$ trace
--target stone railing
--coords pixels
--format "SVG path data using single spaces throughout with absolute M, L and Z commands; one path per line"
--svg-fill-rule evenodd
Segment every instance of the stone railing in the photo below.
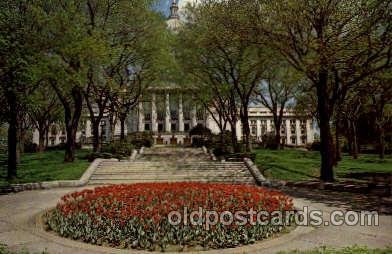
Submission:
M 263 176 L 258 168 L 253 162 L 252 160 L 248 158 L 244 158 L 244 162 L 249 171 L 254 178 L 257 184 L 260 185 L 265 186 L 269 186 L 270 184 L 270 182 Z

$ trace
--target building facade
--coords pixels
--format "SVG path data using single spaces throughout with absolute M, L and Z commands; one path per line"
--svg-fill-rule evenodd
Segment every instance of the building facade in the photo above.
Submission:
M 210 129 L 215 134 L 219 134 L 220 131 L 212 116 L 201 106 L 196 103 L 190 91 L 186 91 L 176 88 L 164 87 L 166 88 L 150 88 L 143 96 L 139 103 L 129 114 L 126 123 L 125 134 L 137 132 L 149 132 L 153 135 L 155 144 L 185 145 L 190 143 L 189 131 L 199 123 Z M 304 146 L 314 141 L 314 129 L 312 119 L 298 116 L 292 111 L 285 109 L 281 129 L 282 144 L 293 146 Z M 273 121 L 273 116 L 270 110 L 260 105 L 256 105 L 249 107 L 249 123 L 252 140 L 256 142 L 263 142 L 267 134 L 276 132 Z M 111 128 L 108 116 L 105 116 L 101 122 L 100 131 L 102 142 L 107 142 L 112 139 L 117 139 L 120 135 L 120 123 L 118 122 Z M 77 141 L 86 144 L 91 143 L 92 137 L 92 133 L 90 121 L 86 118 L 81 124 L 77 136 Z M 53 126 L 50 131 L 48 136 L 49 146 L 57 145 L 66 142 L 65 130 L 58 126 Z M 241 140 L 243 135 L 241 121 L 237 122 L 236 129 L 238 140 Z M 35 130 L 33 142 L 38 143 L 38 132 Z M 230 130 L 229 125 L 227 130 Z

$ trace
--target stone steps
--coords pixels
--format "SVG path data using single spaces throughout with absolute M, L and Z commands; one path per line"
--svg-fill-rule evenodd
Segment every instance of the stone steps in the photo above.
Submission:
M 212 171 L 214 170 L 208 171 L 194 171 L 190 172 L 186 170 L 165 170 L 159 171 L 155 170 L 151 171 L 110 171 L 104 170 L 102 171 L 98 171 L 93 174 L 96 175 L 133 175 L 137 174 L 150 175 L 186 175 L 191 173 L 193 175 L 212 175 L 216 174 L 227 175 L 244 174 L 248 174 L 248 172 L 243 170 L 221 170 L 223 171 L 218 170 Z
M 144 154 L 139 154 L 135 161 L 103 161 L 97 168 L 89 180 L 89 184 L 97 185 L 108 184 L 134 183 L 153 182 L 180 182 L 184 181 L 199 182 L 215 182 L 230 183 L 255 184 L 255 181 L 246 166 L 244 162 L 222 162 L 212 161 L 203 153 L 201 149 L 191 149 L 161 148 L 155 148 L 145 149 Z
M 126 184 L 139 183 L 162 182 L 160 183 L 167 182 L 212 182 L 221 183 L 242 184 L 251 184 L 251 185 L 255 184 L 254 180 L 253 178 L 235 179 L 207 179 L 203 178 L 201 179 L 194 179 L 190 180 L 182 179 L 156 179 L 152 180 L 148 179 L 119 179 L 103 180 L 105 179 L 100 180 L 96 179 L 97 180 L 92 180 L 88 183 L 91 185 L 98 185 L 119 184 Z

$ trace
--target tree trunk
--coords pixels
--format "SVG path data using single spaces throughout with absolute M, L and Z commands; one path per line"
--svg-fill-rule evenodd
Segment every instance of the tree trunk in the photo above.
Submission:
M 338 124 L 336 124 L 335 129 L 335 166 L 337 166 L 338 162 L 341 161 L 341 151 L 339 137 L 340 133 L 339 132 Z
M 242 114 L 241 120 L 243 128 L 243 134 L 245 146 L 245 150 L 246 152 L 250 152 L 251 151 L 250 140 L 250 129 L 249 124 L 248 113 L 246 108 L 244 108 Z
M 383 127 L 380 127 L 379 130 L 379 157 L 380 159 L 384 159 L 385 155 L 385 131 Z
M 240 147 L 239 149 L 237 138 L 236 127 L 235 123 L 230 122 L 231 132 L 231 136 L 232 146 L 235 153 L 239 153 L 240 151 Z
M 96 152 L 100 152 L 101 148 L 101 145 L 99 131 L 100 121 L 94 121 L 92 122 L 93 138 L 93 151 Z
M 75 156 L 76 138 L 76 128 L 75 130 L 73 126 L 67 126 L 66 130 L 67 138 L 65 151 L 64 162 L 72 162 L 75 160 Z
M 275 131 L 275 146 L 274 148 L 278 150 L 280 150 L 282 148 L 281 141 L 280 127 L 277 127 L 280 129 L 276 130 Z
M 352 157 L 352 149 L 353 151 L 352 144 L 353 144 L 352 137 L 351 124 L 350 120 L 347 119 L 347 140 L 348 148 L 348 152 Z
M 16 102 L 9 103 L 10 105 L 10 110 L 11 112 L 9 121 L 8 134 L 8 166 L 7 179 L 10 180 L 15 179 L 17 175 L 17 125 L 16 106 Z
M 45 137 L 46 131 L 45 133 L 45 128 L 40 126 L 38 129 L 39 135 L 39 141 L 38 148 L 38 152 L 42 153 L 45 149 Z
M 72 89 L 73 109 L 73 114 L 71 114 L 71 110 L 68 104 L 65 108 L 65 121 L 67 137 L 66 147 L 65 151 L 64 162 L 73 162 L 75 159 L 76 137 L 76 135 L 82 111 L 83 105 L 83 95 L 81 90 L 79 87 L 75 87 Z
M 329 182 L 334 181 L 333 165 L 334 159 L 333 149 L 332 138 L 330 127 L 330 117 L 332 109 L 331 110 L 328 104 L 328 92 L 327 85 L 328 71 L 322 70 L 319 75 L 319 81 L 317 87 L 318 104 L 318 108 L 320 124 L 320 143 L 321 165 L 320 180 Z
M 20 121 L 20 119 L 21 118 L 17 117 L 17 122 L 16 126 L 17 130 L 17 164 L 20 164 L 21 162 L 21 156 L 24 152 L 24 135 Z
M 49 127 L 48 125 L 45 129 L 45 149 L 48 148 L 49 144 Z
M 120 139 L 121 141 L 125 141 L 125 121 L 126 117 L 120 116 L 119 119 L 120 117 L 121 128 L 120 135 Z
M 353 159 L 357 159 L 358 158 L 359 148 L 358 149 L 357 134 L 356 125 L 354 121 L 352 121 L 352 131 L 353 137 L 352 135 L 353 143 L 352 147 L 353 152 L 352 153 Z

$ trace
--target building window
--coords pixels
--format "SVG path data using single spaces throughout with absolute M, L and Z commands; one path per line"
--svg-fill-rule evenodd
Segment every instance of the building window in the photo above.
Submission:
M 191 120 L 191 116 L 190 111 L 185 111 L 183 112 L 184 120 Z
M 257 134 L 257 127 L 256 126 L 252 126 L 251 129 L 251 134 L 254 136 L 258 135 Z
M 146 113 L 144 117 L 144 120 L 147 121 L 151 121 L 151 113 Z
M 158 132 L 163 132 L 164 128 L 163 124 L 161 123 L 159 123 L 158 126 Z
M 172 132 L 176 132 L 177 131 L 177 127 L 176 123 L 171 123 L 171 130 Z
M 184 126 L 184 131 L 189 131 L 190 129 L 190 124 L 189 123 L 185 123 Z
M 301 138 L 302 144 L 306 144 L 306 136 L 302 136 Z
M 51 138 L 51 144 L 52 146 L 55 145 L 55 139 L 53 138 Z
M 291 142 L 292 144 L 296 144 L 296 137 L 294 136 L 291 137 Z
M 157 117 L 159 121 L 163 121 L 165 118 L 165 112 L 163 111 L 158 111 L 157 116 Z
M 148 123 L 146 123 L 144 129 L 146 131 L 150 131 L 151 129 L 150 128 L 150 124 Z
M 178 115 L 177 110 L 171 110 L 171 120 L 178 120 Z
M 281 134 L 285 134 L 286 130 L 284 125 L 282 125 L 281 128 Z
M 66 139 L 65 137 L 60 137 L 60 141 L 63 145 L 65 143 Z

